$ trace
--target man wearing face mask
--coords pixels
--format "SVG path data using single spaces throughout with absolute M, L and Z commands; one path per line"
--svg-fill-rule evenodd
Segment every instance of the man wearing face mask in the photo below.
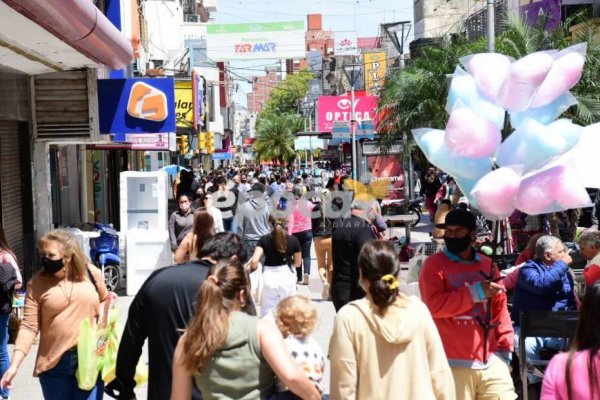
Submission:
M 454 377 L 457 399 L 470 399 L 491 398 L 513 400 L 516 396 L 509 369 L 510 357 L 513 350 L 514 336 L 511 319 L 507 307 L 507 301 L 504 286 L 494 282 L 499 278 L 498 268 L 494 268 L 494 275 L 491 281 L 486 278 L 490 273 L 491 259 L 476 252 L 473 247 L 476 237 L 476 216 L 467 210 L 457 209 L 449 212 L 443 225 L 445 246 L 444 250 L 427 258 L 420 273 L 419 286 L 423 301 L 428 306 L 439 332 Z M 487 320 L 487 308 L 491 306 L 491 326 L 486 334 L 483 326 Z

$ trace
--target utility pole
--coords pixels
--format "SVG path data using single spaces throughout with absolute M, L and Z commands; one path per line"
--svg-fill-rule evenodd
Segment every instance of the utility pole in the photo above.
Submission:
M 495 52 L 495 17 L 494 0 L 487 0 L 487 52 L 491 53 Z

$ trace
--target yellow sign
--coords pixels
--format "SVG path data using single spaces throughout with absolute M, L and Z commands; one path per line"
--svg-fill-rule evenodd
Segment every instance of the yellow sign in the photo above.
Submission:
M 369 95 L 378 95 L 383 85 L 385 79 L 387 67 L 386 52 L 377 52 L 375 53 L 364 53 L 365 89 Z
M 179 81 L 175 81 L 175 102 L 176 122 L 176 126 L 189 128 L 193 127 L 194 120 L 193 99 L 192 80 Z

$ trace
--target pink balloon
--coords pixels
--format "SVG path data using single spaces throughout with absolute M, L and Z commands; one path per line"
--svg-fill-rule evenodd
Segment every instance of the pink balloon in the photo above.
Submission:
M 510 111 L 523 111 L 527 109 L 533 97 L 548 74 L 554 62 L 554 58 L 550 52 L 536 52 L 528 55 L 513 63 L 510 68 L 502 85 L 499 91 L 497 101 L 506 109 Z
M 556 59 L 551 69 L 531 103 L 530 107 L 534 108 L 541 107 L 550 103 L 570 89 L 578 82 L 581 77 L 585 60 L 585 47 L 583 53 L 575 50 L 563 53 L 563 55 Z
M 535 215 L 545 213 L 551 206 L 554 200 L 552 194 L 552 189 L 556 179 L 557 171 L 553 168 L 524 179 L 521 184 L 516 198 L 515 205 L 517 209 L 531 215 Z
M 467 70 L 475 79 L 481 92 L 490 100 L 495 101 L 499 90 L 506 75 L 509 70 L 511 64 L 514 60 L 510 57 L 497 53 L 481 53 L 461 59 Z
M 520 175 L 511 168 L 503 167 L 490 172 L 480 179 L 472 190 L 471 195 L 475 198 L 480 210 L 485 217 L 495 220 L 506 218 L 511 215 L 515 208 L 514 204 L 521 180 Z
M 592 205 L 586 189 L 582 184 L 576 173 L 570 168 L 562 166 L 562 168 L 552 187 L 552 190 L 557 202 L 562 206 L 562 209 L 569 209 L 586 207 Z
M 452 155 L 473 158 L 488 156 L 494 153 L 501 141 L 501 133 L 499 128 L 491 122 L 467 108 L 455 108 L 452 112 L 446 127 L 446 133 L 444 139 L 446 145 Z

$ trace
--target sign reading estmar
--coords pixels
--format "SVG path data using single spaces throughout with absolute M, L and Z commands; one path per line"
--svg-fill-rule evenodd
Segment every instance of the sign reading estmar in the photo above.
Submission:
M 293 21 L 289 22 L 254 23 L 232 24 L 207 24 L 207 57 L 214 61 L 221 61 L 247 59 L 279 59 L 302 58 L 306 57 L 305 44 L 305 29 L 303 21 Z

